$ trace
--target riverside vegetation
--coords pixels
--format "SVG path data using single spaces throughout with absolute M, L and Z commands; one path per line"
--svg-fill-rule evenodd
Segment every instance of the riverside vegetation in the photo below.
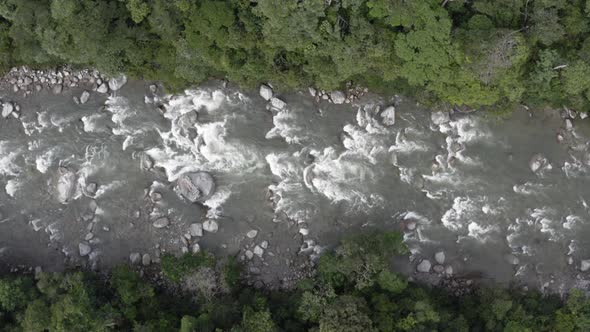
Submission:
M 297 88 L 311 85 L 328 90 L 340 88 L 350 81 L 367 86 L 375 91 L 394 91 L 414 96 L 424 102 L 507 111 L 519 105 L 535 108 L 550 106 L 586 111 L 590 108 L 590 0 L 436 0 L 407 1 L 401 0 L 316 0 L 294 1 L 260 0 L 0 0 L 0 69 L 22 64 L 41 67 L 65 64 L 96 68 L 108 74 L 123 72 L 138 78 L 161 80 L 176 89 L 214 76 L 249 86 L 262 82 L 270 82 L 282 88 Z
M 401 234 L 394 232 L 382 232 L 346 238 L 335 250 L 320 257 L 315 278 L 301 281 L 296 289 L 288 291 L 259 290 L 241 283 L 239 265 L 232 258 L 221 261 L 206 253 L 179 257 L 164 256 L 161 267 L 168 286 L 156 288 L 127 267 L 118 267 L 107 277 L 82 272 L 54 273 L 38 273 L 35 278 L 27 276 L 6 276 L 0 279 L 0 331 L 183 331 L 211 332 L 216 331 L 249 332 L 289 331 L 348 332 L 387 331 L 503 331 L 507 332 L 540 331 L 588 331 L 590 327 L 590 301 L 579 291 L 573 290 L 565 303 L 559 297 L 532 292 L 481 288 L 459 298 L 451 296 L 439 289 L 432 289 L 412 283 L 400 275 L 390 272 L 389 266 L 393 256 L 407 254 Z

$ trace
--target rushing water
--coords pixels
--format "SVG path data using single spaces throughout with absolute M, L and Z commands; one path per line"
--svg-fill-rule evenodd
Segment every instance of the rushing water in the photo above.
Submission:
M 424 257 L 434 263 L 433 254 L 442 250 L 446 253 L 445 266 L 452 266 L 455 275 L 478 275 L 503 282 L 515 279 L 559 290 L 585 283 L 587 275 L 579 270 L 581 260 L 590 259 L 589 171 L 588 120 L 575 120 L 573 130 L 567 130 L 558 112 L 540 113 L 516 112 L 508 121 L 476 115 L 433 113 L 404 98 L 365 97 L 357 104 L 335 105 L 315 102 L 307 93 L 283 94 L 287 107 L 281 111 L 271 110 L 260 96 L 214 85 L 172 96 L 153 95 L 144 83 L 132 82 L 109 97 L 94 93 L 86 105 L 76 105 L 71 98 L 79 89 L 56 96 L 45 90 L 20 101 L 5 90 L 4 99 L 15 98 L 22 106 L 21 118 L 0 119 L 0 222 L 0 260 L 59 270 L 64 263 L 109 266 L 128 260 L 130 253 L 149 253 L 156 261 L 160 251 L 179 253 L 196 243 L 210 251 L 236 253 L 243 258 L 246 250 L 267 249 L 249 262 L 255 274 L 262 273 L 266 281 L 287 278 L 305 262 L 342 236 L 364 229 L 401 229 L 412 254 L 406 268 L 409 274 Z M 216 192 L 201 204 L 190 204 L 175 192 L 174 183 L 181 174 L 196 171 L 208 171 L 216 180 Z M 201 237 L 188 236 L 190 224 L 214 219 L 220 230 L 206 233 Z M 395 125 L 384 126 L 379 109 L 392 104 L 397 108 Z M 170 226 L 155 229 L 153 220 L 167 216 Z M 91 254 L 80 258 L 80 243 L 90 246 Z M 90 183 L 97 183 L 96 193 L 86 190 Z M 259 232 L 253 239 L 245 235 L 253 229 Z M 560 142 L 555 138 L 558 132 L 565 138 Z M 531 170 L 531 159 L 538 161 Z M 159 192 L 161 199 L 151 199 Z

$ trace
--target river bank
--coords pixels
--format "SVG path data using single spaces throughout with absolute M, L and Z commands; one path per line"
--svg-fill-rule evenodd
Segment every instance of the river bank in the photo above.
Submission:
M 162 254 L 205 250 L 224 255 L 234 255 L 246 263 L 252 282 L 273 287 L 288 287 L 311 272 L 319 254 L 347 234 L 370 229 L 400 229 L 411 252 L 410 260 L 399 260 L 396 268 L 412 278 L 433 284 L 446 283 L 456 277 L 471 283 L 517 283 L 557 293 L 586 285 L 590 248 L 586 242 L 588 147 L 588 120 L 573 112 L 516 112 L 506 121 L 481 115 L 426 110 L 404 97 L 386 98 L 370 94 L 339 104 L 303 91 L 277 95 L 263 86 L 260 91 L 244 92 L 217 81 L 176 95 L 165 95 L 157 84 L 117 78 L 113 83 L 94 71 L 33 73 L 13 70 L 1 85 L 3 102 L 14 103 L 13 113 L 0 121 L 1 201 L 0 245 L 3 263 L 60 270 L 69 265 L 102 269 L 125 263 L 147 266 L 158 262 Z M 213 176 L 216 189 L 195 204 L 177 189 L 184 174 L 204 171 Z

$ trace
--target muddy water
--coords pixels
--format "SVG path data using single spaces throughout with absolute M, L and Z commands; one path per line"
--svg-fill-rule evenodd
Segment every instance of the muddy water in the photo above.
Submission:
M 83 90 L 69 90 L 58 96 L 44 90 L 23 100 L 4 90 L 3 100 L 14 100 L 22 106 L 21 118 L 0 119 L 0 261 L 11 264 L 22 264 L 58 270 L 67 265 L 106 267 L 128 261 L 130 253 L 148 254 L 154 262 L 164 252 L 180 253 L 198 245 L 213 252 L 234 254 L 248 262 L 250 272 L 266 282 L 289 281 L 324 249 L 341 237 L 365 229 L 401 229 L 412 254 L 402 268 L 415 275 L 415 267 L 424 258 L 435 264 L 434 252 L 445 252 L 444 268 L 452 267 L 453 275 L 477 275 L 484 279 L 505 282 L 514 280 L 559 291 L 577 285 L 585 285 L 588 275 L 580 270 L 582 260 L 590 259 L 589 186 L 590 152 L 588 146 L 589 120 L 575 119 L 573 129 L 567 129 L 559 112 L 541 113 L 516 112 L 510 119 L 500 120 L 476 114 L 433 113 L 404 98 L 365 97 L 357 104 L 335 105 L 314 102 L 305 92 L 281 95 L 288 105 L 284 110 L 270 109 L 259 95 L 213 84 L 174 96 L 152 94 L 144 82 L 131 82 L 112 95 L 92 93 L 88 104 L 78 105 L 71 99 Z M 216 180 L 216 192 L 203 203 L 189 203 L 174 190 L 178 176 L 193 171 L 208 171 Z M 219 230 L 190 237 L 190 224 L 214 221 Z M 383 125 L 380 110 L 389 105 L 396 106 L 396 123 L 392 126 Z M 166 217 L 170 225 L 156 229 L 153 221 Z M 91 252 L 81 257 L 81 245 L 90 248 Z M 419 279 L 433 274 L 416 274 Z M 254 238 L 246 235 L 256 229 Z

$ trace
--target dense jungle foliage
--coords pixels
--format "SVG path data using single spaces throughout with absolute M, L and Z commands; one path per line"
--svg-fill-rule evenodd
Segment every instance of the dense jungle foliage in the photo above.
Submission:
M 339 247 L 321 257 L 315 278 L 301 281 L 292 291 L 278 291 L 258 290 L 241 283 L 239 263 L 232 259 L 217 260 L 207 253 L 179 257 L 165 256 L 160 267 L 169 285 L 155 287 L 127 267 L 118 267 L 107 277 L 82 272 L 56 273 L 41 273 L 35 277 L 11 275 L 0 277 L 0 331 L 157 331 L 208 332 L 221 331 L 244 332 L 299 331 L 342 332 L 398 331 L 446 331 L 450 332 L 475 331 L 533 332 L 546 331 L 590 331 L 590 301 L 580 291 L 572 291 L 565 302 L 554 296 L 544 296 L 539 293 L 482 288 L 460 298 L 451 296 L 443 291 L 414 284 L 389 269 L 391 258 L 407 253 L 399 233 L 381 233 L 358 236 L 344 240 Z
M 229 0 L 0 0 L 0 66 L 5 70 L 11 66 L 23 64 L 40 67 L 62 64 L 95 67 L 107 73 L 123 72 L 138 78 L 161 80 L 176 89 L 212 77 L 225 78 L 246 86 L 268 81 L 285 89 L 312 85 L 328 90 L 340 88 L 349 80 L 376 90 L 414 95 L 424 102 L 436 102 L 499 110 L 509 110 L 520 104 L 536 108 L 551 106 L 587 111 L 590 107 L 590 0 Z

